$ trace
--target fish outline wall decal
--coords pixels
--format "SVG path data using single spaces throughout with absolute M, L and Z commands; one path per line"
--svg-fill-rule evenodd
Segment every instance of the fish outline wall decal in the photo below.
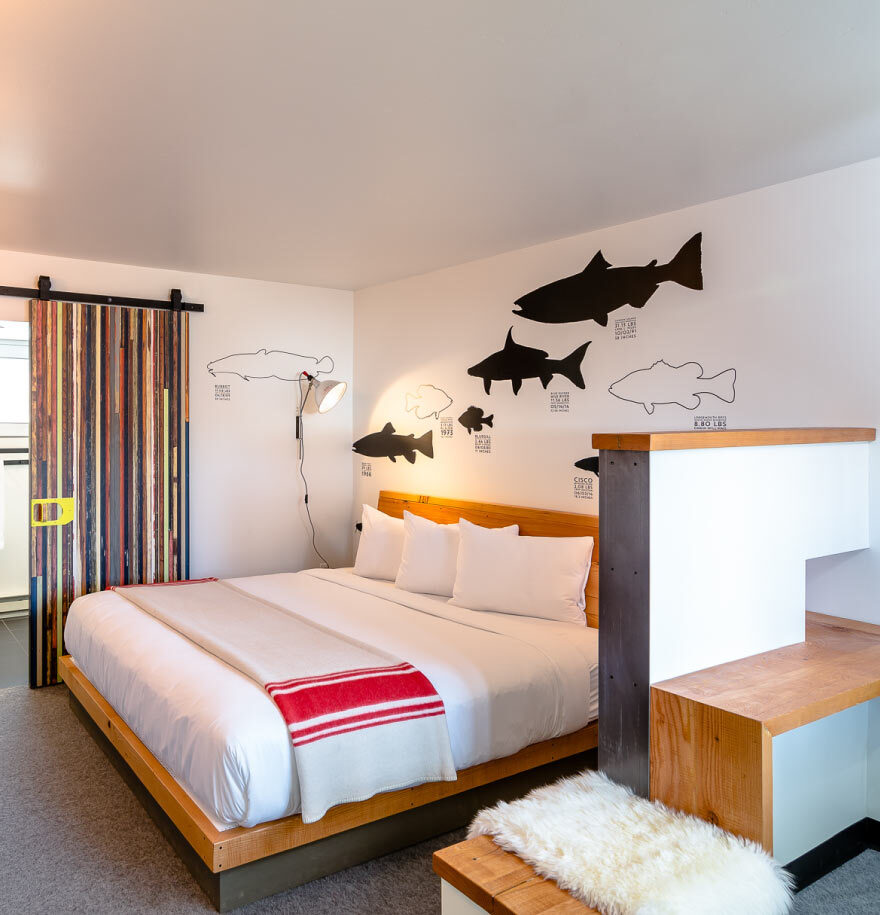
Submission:
M 676 404 L 692 412 L 701 404 L 701 395 L 713 396 L 727 403 L 733 403 L 735 399 L 736 368 L 730 368 L 711 376 L 704 376 L 702 364 L 691 361 L 675 366 L 661 359 L 654 362 L 650 367 L 634 370 L 609 386 L 608 392 L 619 399 L 642 405 L 648 414 L 653 414 L 657 405 Z
M 582 471 L 594 473 L 598 478 L 599 474 L 599 458 L 598 454 L 593 456 L 584 458 L 575 462 L 574 466 Z
M 469 375 L 482 378 L 487 396 L 491 393 L 491 381 L 511 381 L 514 395 L 518 395 L 524 379 L 539 378 L 545 390 L 554 375 L 562 375 L 582 390 L 586 387 L 581 368 L 587 349 L 592 341 L 587 341 L 561 360 L 550 359 L 548 352 L 518 344 L 512 339 L 512 326 L 508 332 L 503 349 L 487 357 L 467 370 Z
M 482 431 L 484 425 L 493 428 L 494 413 L 486 416 L 483 409 L 472 405 L 458 417 L 458 422 L 465 427 L 470 435 L 474 432 L 478 432 Z
M 440 419 L 440 413 L 448 409 L 453 403 L 451 396 L 445 391 L 433 384 L 420 384 L 417 389 L 416 394 L 407 393 L 405 399 L 405 411 L 414 413 L 418 419 L 423 420 L 433 415 L 436 419 Z
M 609 313 L 628 304 L 635 308 L 642 308 L 658 289 L 660 283 L 670 281 L 694 290 L 702 290 L 701 249 L 702 232 L 698 232 L 687 241 L 667 264 L 658 266 L 656 258 L 644 266 L 613 267 L 599 250 L 581 272 L 552 282 L 523 295 L 513 303 L 520 308 L 512 314 L 542 323 L 566 323 L 593 320 L 602 326 L 607 326 Z
M 234 374 L 246 381 L 274 379 L 282 381 L 296 381 L 300 379 L 304 370 L 316 376 L 332 373 L 335 363 L 331 356 L 315 357 L 282 350 L 269 350 L 263 348 L 254 352 L 234 353 L 208 362 L 206 368 L 213 377 L 219 374 Z
M 433 430 L 429 430 L 417 439 L 414 434 L 405 435 L 396 433 L 392 423 L 388 422 L 379 432 L 370 433 L 355 442 L 352 446 L 352 451 L 361 455 L 374 458 L 387 457 L 396 464 L 396 457 L 401 456 L 411 464 L 416 464 L 416 450 L 429 458 L 433 458 Z

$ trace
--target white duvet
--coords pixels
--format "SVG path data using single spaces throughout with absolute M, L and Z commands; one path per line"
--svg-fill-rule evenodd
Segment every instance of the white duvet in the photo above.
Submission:
M 578 730 L 597 716 L 598 631 L 573 624 L 456 608 L 444 599 L 402 591 L 389 582 L 366 579 L 345 570 L 314 570 L 229 580 L 235 587 L 409 661 L 428 677 L 443 700 L 455 766 L 460 769 L 512 754 L 532 743 Z M 250 826 L 300 811 L 300 793 L 290 738 L 277 706 L 259 685 L 138 608 L 113 591 L 80 597 L 70 608 L 65 633 L 67 649 L 88 678 L 219 828 Z

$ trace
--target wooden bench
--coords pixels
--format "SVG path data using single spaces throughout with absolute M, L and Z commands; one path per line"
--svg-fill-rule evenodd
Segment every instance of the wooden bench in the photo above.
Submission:
M 443 879 L 443 915 L 469 915 L 480 910 L 498 915 L 599 915 L 596 910 L 585 905 L 558 887 L 556 883 L 538 876 L 533 868 L 516 855 L 503 850 L 489 837 L 482 836 L 453 845 L 434 853 L 433 860 L 434 871 Z
M 773 789 L 776 740 L 782 735 L 880 697 L 880 625 L 807 612 L 805 641 L 654 684 L 651 689 L 651 797 L 758 843 L 790 867 L 803 886 L 823 872 L 813 868 L 810 852 L 795 860 L 778 847 L 778 821 L 791 812 L 792 798 L 782 805 L 774 801 Z M 802 797 L 803 804 L 836 804 L 833 796 L 812 797 Z M 869 759 L 878 749 L 869 736 L 865 749 Z M 845 763 L 838 778 L 850 777 Z M 802 760 L 797 749 L 793 762 L 799 767 Z M 822 783 L 833 787 L 833 777 Z

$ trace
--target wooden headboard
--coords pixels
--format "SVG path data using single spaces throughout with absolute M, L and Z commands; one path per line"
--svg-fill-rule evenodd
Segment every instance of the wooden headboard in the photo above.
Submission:
M 592 536 L 594 540 L 591 568 L 586 587 L 586 614 L 589 627 L 598 627 L 599 617 L 599 523 L 598 516 L 499 504 L 467 501 L 381 490 L 379 495 L 378 510 L 401 519 L 405 510 L 439 523 L 455 523 L 461 518 L 486 527 L 497 527 L 518 524 L 522 535 L 531 536 Z

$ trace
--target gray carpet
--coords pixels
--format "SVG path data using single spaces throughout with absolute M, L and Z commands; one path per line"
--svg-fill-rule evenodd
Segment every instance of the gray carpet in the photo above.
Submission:
M 880 912 L 880 852 L 866 851 L 805 889 L 797 896 L 796 915 L 819 915 L 824 912 L 836 915 L 863 915 Z
M 18 687 L 0 691 L 0 913 L 37 913 L 166 913 L 175 915 L 215 911 L 125 783 L 70 710 L 65 686 L 34 691 Z M 439 913 L 439 881 L 431 870 L 431 852 L 464 838 L 458 831 L 236 910 L 243 915 L 269 912 L 287 915 L 338 915 L 379 912 L 400 915 Z
M 162 913 L 185 915 L 214 910 L 124 782 L 69 709 L 65 687 L 32 691 L 23 686 L 0 691 L 0 913 L 96 913 Z M 431 851 L 464 838 L 458 831 L 237 910 L 242 915 L 270 912 L 286 915 L 350 915 L 379 912 L 389 915 L 431 915 L 439 912 L 439 883 L 431 869 Z M 866 852 L 806 889 L 797 899 L 796 915 L 866 915 L 880 912 L 880 853 Z

